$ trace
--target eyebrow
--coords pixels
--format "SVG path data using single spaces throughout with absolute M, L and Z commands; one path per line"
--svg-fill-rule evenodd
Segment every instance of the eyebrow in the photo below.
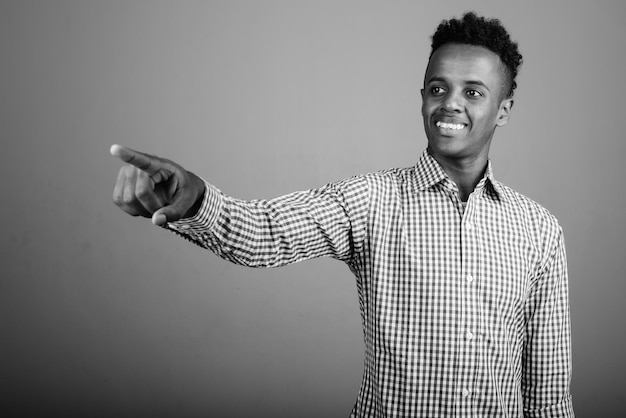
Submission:
M 464 83 L 466 84 L 482 86 L 483 87 L 489 91 L 489 89 L 487 85 L 481 81 L 479 80 L 465 80 Z M 429 79 L 426 84 L 429 84 L 433 82 L 448 82 L 443 78 L 438 76 L 434 76 Z

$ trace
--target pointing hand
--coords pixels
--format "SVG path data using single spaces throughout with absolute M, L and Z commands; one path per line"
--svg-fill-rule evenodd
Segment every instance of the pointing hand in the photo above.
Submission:
M 205 188 L 204 182 L 198 177 L 172 161 L 143 153 L 118 145 L 112 145 L 110 153 L 128 164 L 120 169 L 114 190 L 113 197 L 115 204 L 128 214 L 135 216 L 151 217 L 154 225 L 163 225 L 167 222 L 172 222 L 182 218 L 190 217 L 196 214 L 201 204 Z

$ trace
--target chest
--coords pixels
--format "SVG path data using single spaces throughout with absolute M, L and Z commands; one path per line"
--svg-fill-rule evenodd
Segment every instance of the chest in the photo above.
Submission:
M 534 277 L 539 255 L 532 240 L 528 223 L 522 214 L 504 204 L 483 199 L 470 200 L 464 211 L 454 200 L 435 195 L 418 198 L 410 197 L 388 201 L 384 207 L 375 208 L 370 225 L 369 266 L 373 289 L 379 297 L 384 297 L 392 301 L 403 300 L 408 309 L 438 304 L 453 309 L 461 300 L 469 295 L 501 310 L 517 309 L 524 301 Z

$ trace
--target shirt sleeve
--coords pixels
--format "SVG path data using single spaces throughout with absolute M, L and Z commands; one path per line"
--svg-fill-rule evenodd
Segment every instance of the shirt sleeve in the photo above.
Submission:
M 361 176 L 339 182 L 331 183 L 320 188 L 297 192 L 269 200 L 258 200 L 244 201 L 227 196 L 215 187 L 205 182 L 206 189 L 201 208 L 194 217 L 168 223 L 167 228 L 196 244 L 213 252 L 220 257 L 237 264 L 252 267 L 278 267 L 317 257 L 328 256 L 349 262 L 361 246 L 364 239 L 369 202 L 367 181 Z
M 540 270 L 539 277 L 529 296 L 526 307 L 527 328 L 525 349 L 523 353 L 522 390 L 524 406 L 524 416 L 528 418 L 553 417 L 574 417 L 570 388 L 572 366 L 571 361 L 571 338 L 566 255 L 562 231 L 559 227 L 549 256 Z

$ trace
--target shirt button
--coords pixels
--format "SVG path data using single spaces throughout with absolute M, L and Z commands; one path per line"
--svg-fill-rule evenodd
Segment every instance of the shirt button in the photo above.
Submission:
M 468 389 L 465 388 L 461 390 L 463 391 L 461 392 L 463 397 L 467 397 L 469 394 L 470 393 Z
M 470 274 L 468 274 L 466 278 L 466 279 L 469 283 L 473 282 L 474 279 L 472 275 Z
M 465 336 L 468 341 L 470 341 L 474 338 L 474 334 L 472 332 L 468 331 Z
M 469 232 L 470 231 L 472 230 L 474 225 L 470 222 L 467 222 L 466 224 L 466 228 Z

